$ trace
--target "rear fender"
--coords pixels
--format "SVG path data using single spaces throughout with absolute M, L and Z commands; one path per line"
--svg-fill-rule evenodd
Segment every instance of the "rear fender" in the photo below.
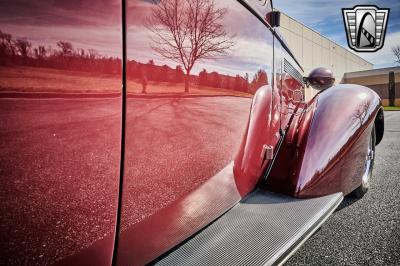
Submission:
M 377 94 L 368 88 L 358 85 L 342 84 L 330 88 L 317 95 L 304 110 L 302 116 L 291 124 L 286 138 L 271 172 L 265 185 L 271 190 L 285 193 L 297 197 L 316 197 L 338 192 L 347 194 L 360 185 L 364 166 L 367 146 L 371 131 L 378 115 L 382 116 L 377 122 L 383 121 L 383 115 L 380 99 Z

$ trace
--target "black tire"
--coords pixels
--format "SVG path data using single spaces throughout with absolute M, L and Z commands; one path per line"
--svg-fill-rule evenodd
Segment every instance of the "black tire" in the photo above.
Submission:
M 374 125 L 371 133 L 366 156 L 364 173 L 362 177 L 362 181 L 359 187 L 354 190 L 350 195 L 356 198 L 360 198 L 363 197 L 368 190 L 370 185 L 370 181 L 372 176 L 375 157 L 376 134 L 375 126 L 376 125 Z

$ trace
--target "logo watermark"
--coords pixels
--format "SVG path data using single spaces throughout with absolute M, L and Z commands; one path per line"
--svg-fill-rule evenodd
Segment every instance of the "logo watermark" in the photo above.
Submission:
M 352 8 L 343 8 L 342 11 L 346 32 L 349 47 L 355 51 L 360 52 L 374 52 L 382 48 L 384 44 L 384 41 L 390 9 L 386 8 L 378 8 L 377 6 L 369 5 L 363 6 L 359 5 Z

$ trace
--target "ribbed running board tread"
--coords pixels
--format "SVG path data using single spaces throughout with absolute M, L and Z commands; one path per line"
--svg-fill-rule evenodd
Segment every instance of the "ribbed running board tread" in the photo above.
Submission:
M 260 191 L 242 201 L 217 220 L 190 239 L 154 263 L 158 265 L 272 265 L 283 261 L 288 255 L 294 249 L 315 230 L 319 227 L 322 221 L 328 217 L 343 199 L 342 192 L 322 197 L 310 199 L 298 199 L 270 192 Z

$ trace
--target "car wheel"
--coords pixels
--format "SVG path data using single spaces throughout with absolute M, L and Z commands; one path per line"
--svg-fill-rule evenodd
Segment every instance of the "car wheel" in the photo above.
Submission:
M 362 181 L 360 186 L 352 192 L 352 196 L 357 197 L 355 198 L 360 198 L 368 191 L 373 170 L 375 155 L 375 151 L 376 135 L 375 126 L 374 126 L 371 133 L 368 145 L 368 147 L 365 161 L 364 172 L 362 177 Z

